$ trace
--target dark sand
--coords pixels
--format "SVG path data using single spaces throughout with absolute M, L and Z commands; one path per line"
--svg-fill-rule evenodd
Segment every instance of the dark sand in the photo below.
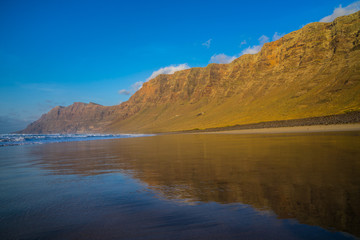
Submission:
M 356 124 L 350 124 L 328 125 L 322 125 L 306 126 L 284 127 L 270 128 L 248 129 L 218 131 L 210 132 L 206 132 L 204 133 L 211 134 L 261 134 L 284 133 L 300 133 L 323 132 L 332 132 L 355 131 L 360 131 L 360 123 Z
M 215 128 L 201 129 L 192 130 L 180 132 L 183 133 L 199 133 L 203 132 L 208 133 L 227 133 L 240 134 L 263 133 L 285 133 L 316 132 L 344 131 L 360 131 L 360 111 L 336 115 L 298 119 L 263 122 L 251 124 L 239 125 Z

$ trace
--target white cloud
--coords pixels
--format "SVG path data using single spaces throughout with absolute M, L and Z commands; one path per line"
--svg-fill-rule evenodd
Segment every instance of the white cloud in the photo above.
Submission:
M 123 89 L 118 91 L 119 94 L 124 95 L 130 95 L 134 93 L 140 89 L 141 89 L 142 86 L 144 82 L 140 81 L 138 81 L 131 85 L 129 90 Z
M 145 80 L 148 81 L 152 79 L 161 74 L 173 74 L 174 72 L 190 68 L 187 64 L 181 64 L 179 65 L 172 65 L 167 67 L 161 68 L 158 70 L 153 72 L 151 76 L 150 77 Z M 129 90 L 123 89 L 118 91 L 119 94 L 124 95 L 129 95 L 134 93 L 141 89 L 144 82 L 142 81 L 138 81 L 131 85 Z
M 338 8 L 335 8 L 332 14 L 321 19 L 320 22 L 331 22 L 336 18 L 342 16 L 348 15 L 356 12 L 360 10 L 360 1 L 357 1 L 343 8 L 341 4 Z
M 135 92 L 139 90 L 139 88 L 140 90 L 144 82 L 142 81 L 137 81 L 139 82 L 135 82 L 135 83 L 131 85 L 131 91 L 129 92 Z
M 265 44 L 265 43 L 269 42 L 269 37 L 265 36 L 267 35 L 263 35 L 258 39 L 261 45 Z
M 272 41 L 275 41 L 279 39 L 285 35 L 286 34 L 280 34 L 277 32 L 276 31 L 272 38 Z
M 259 52 L 261 50 L 262 46 L 263 45 L 257 45 L 255 46 L 249 47 L 246 49 L 242 51 L 242 55 L 247 54 L 255 54 Z
M 184 70 L 190 68 L 186 63 L 184 64 L 176 65 L 172 65 L 165 67 L 153 72 L 150 77 L 145 80 L 148 81 L 152 79 L 161 74 L 172 74 L 176 72 L 177 71 Z
M 209 62 L 209 63 L 213 63 L 226 64 L 231 62 L 236 59 L 236 56 L 229 56 L 225 54 L 221 53 L 222 54 L 216 54 L 212 56 Z
M 130 95 L 130 91 L 123 89 L 121 90 L 120 90 L 117 92 L 121 95 Z
M 217 63 L 226 64 L 231 62 L 237 58 L 238 57 L 244 54 L 255 54 L 259 52 L 264 44 L 270 41 L 270 38 L 264 35 L 263 35 L 258 39 L 259 41 L 259 45 L 255 45 L 251 47 L 249 47 L 244 50 L 239 54 L 234 56 L 229 56 L 225 54 L 221 53 L 222 54 L 216 54 L 212 56 L 209 62 L 210 63 Z M 273 37 L 273 39 L 279 37 L 279 38 L 283 35 L 276 33 L 275 33 Z M 245 40 L 240 43 L 240 46 L 245 44 L 247 43 L 246 40 Z
M 207 40 L 206 42 L 202 43 L 202 45 L 208 48 L 210 48 L 211 43 L 212 39 Z
M 259 52 L 264 44 L 268 42 L 269 42 L 269 37 L 268 37 L 264 35 L 263 35 L 258 39 L 260 44 L 259 45 L 255 45 L 251 47 L 246 48 L 248 49 L 243 50 L 241 54 L 243 55 L 244 54 L 255 54 Z

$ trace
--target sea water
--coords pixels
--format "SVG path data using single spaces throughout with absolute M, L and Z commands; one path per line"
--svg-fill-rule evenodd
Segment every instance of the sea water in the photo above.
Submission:
M 219 239 L 359 239 L 360 232 L 360 132 L 339 132 L 333 133 L 252 135 L 220 134 L 180 134 L 125 138 L 10 146 L 0 147 L 0 239 L 194 239 L 198 240 Z
M 152 135 L 138 134 L 0 134 L 0 147 L 7 146 L 38 144 L 50 143 L 61 142 L 84 141 L 95 140 L 107 139 L 124 138 L 135 137 L 148 136 Z

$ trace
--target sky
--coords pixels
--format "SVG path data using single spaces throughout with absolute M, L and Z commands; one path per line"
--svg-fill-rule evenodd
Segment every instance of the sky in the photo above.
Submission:
M 93 102 L 107 106 L 115 105 L 127 100 L 145 82 L 161 73 L 170 74 L 176 71 L 192 67 L 204 67 L 210 63 L 227 63 L 244 54 L 256 54 L 265 42 L 276 40 L 285 34 L 299 29 L 308 23 L 321 21 L 330 22 L 336 17 L 360 10 L 360 1 L 333 0 L 273 1 L 232 1 L 228 0 L 216 1 L 207 0 L 157 1 L 122 1 L 100 0 L 96 1 L 86 0 L 82 1 L 70 0 L 36 1 L 0 0 L 0 115 L 1 133 L 18 130 L 58 105 L 66 106 L 76 102 Z

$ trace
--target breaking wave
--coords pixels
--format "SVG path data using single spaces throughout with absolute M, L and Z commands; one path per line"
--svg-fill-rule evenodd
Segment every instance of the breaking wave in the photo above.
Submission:
M 153 136 L 149 134 L 0 134 L 0 147 L 7 146 L 21 145 L 38 144 L 50 143 L 61 142 L 83 141 L 94 140 L 108 139 L 125 138 L 136 137 Z

